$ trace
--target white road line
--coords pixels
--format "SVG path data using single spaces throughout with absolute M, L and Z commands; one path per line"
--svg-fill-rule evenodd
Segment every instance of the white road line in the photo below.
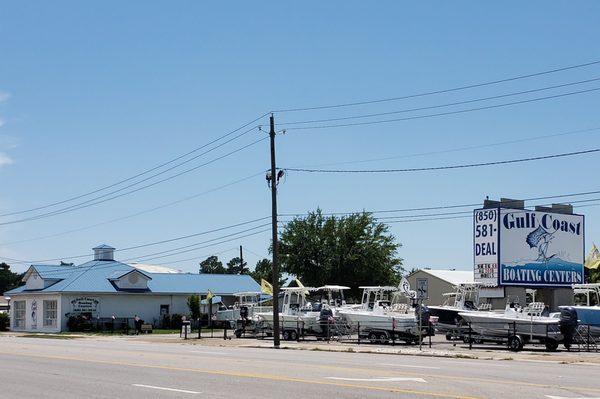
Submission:
M 201 394 L 201 392 L 200 392 L 178 389 L 163 387 L 154 386 L 141 384 L 132 384 L 132 386 L 144 388 L 160 390 L 167 391 L 182 393 L 193 394 Z
M 210 355 L 219 355 L 219 356 L 223 355 L 227 355 L 229 353 L 224 352 L 208 351 L 201 351 L 195 350 L 197 351 L 191 351 L 191 353 L 205 354 Z
M 398 377 L 388 377 L 366 378 L 356 378 L 334 377 L 326 377 L 326 379 L 339 380 L 345 381 L 376 382 L 388 382 L 405 381 L 420 382 L 425 383 L 426 381 L 422 378 Z
M 428 366 L 413 365 L 403 364 L 393 364 L 389 363 L 391 364 L 382 364 L 383 366 L 400 367 L 409 368 L 428 369 L 440 369 L 440 367 Z
M 567 397 L 558 396 L 546 395 L 547 398 L 552 399 L 600 399 L 600 398 L 583 397 L 579 398 Z

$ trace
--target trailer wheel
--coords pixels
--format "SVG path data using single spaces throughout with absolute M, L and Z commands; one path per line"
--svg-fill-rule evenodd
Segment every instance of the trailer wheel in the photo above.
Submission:
M 524 346 L 523 340 L 520 336 L 516 335 L 515 335 L 508 337 L 508 346 L 509 350 L 517 352 L 523 349 L 523 344 Z
M 377 333 L 373 332 L 371 332 L 368 334 L 368 338 L 371 343 L 376 343 L 378 341 L 378 337 Z
M 296 341 L 298 338 L 298 334 L 295 330 L 291 330 L 290 332 L 289 330 L 289 339 L 292 341 Z
M 284 330 L 282 334 L 283 339 L 287 341 L 291 340 L 290 339 L 290 331 L 288 330 Z
M 555 340 L 550 338 L 545 341 L 546 350 L 549 351 L 556 351 L 559 345 L 558 341 Z
M 446 333 L 446 335 L 445 336 L 447 341 L 452 341 L 453 337 L 454 336 L 450 333 Z
M 379 342 L 379 343 L 383 344 L 387 344 L 389 340 L 389 339 L 388 335 L 384 332 L 383 332 L 381 333 L 380 333 L 378 338 Z
M 236 337 L 237 338 L 241 338 L 242 334 L 242 330 L 235 330 L 235 333 L 234 333 Z

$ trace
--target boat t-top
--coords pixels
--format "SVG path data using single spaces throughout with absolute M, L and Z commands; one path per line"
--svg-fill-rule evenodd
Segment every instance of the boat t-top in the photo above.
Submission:
M 392 338 L 405 340 L 409 342 L 414 342 L 418 340 L 418 321 L 414 310 L 406 303 L 401 303 L 402 294 L 397 287 L 389 286 L 362 286 L 363 292 L 360 308 L 348 308 L 339 310 L 339 314 L 357 331 L 359 335 L 368 337 L 371 341 L 383 343 Z
M 459 314 L 461 312 L 481 311 L 483 310 L 487 311 L 491 310 L 491 304 L 479 304 L 479 291 L 482 286 L 482 283 L 460 283 L 455 286 L 455 291 L 450 293 L 444 293 L 445 301 L 443 305 L 439 306 L 428 306 L 431 316 L 437 317 L 436 329 L 441 333 L 445 333 L 447 339 L 461 337 L 466 324 L 463 319 Z

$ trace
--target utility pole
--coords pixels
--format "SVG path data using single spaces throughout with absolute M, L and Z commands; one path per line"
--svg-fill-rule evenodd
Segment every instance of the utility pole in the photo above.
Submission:
M 240 273 L 244 272 L 243 271 L 244 264 L 243 257 L 243 251 L 242 246 L 241 244 L 239 248 L 240 252 Z
M 279 307 L 279 302 L 278 297 L 279 293 L 278 262 L 278 238 L 277 215 L 277 176 L 275 152 L 275 126 L 274 117 L 271 113 L 270 120 L 270 133 L 269 131 L 270 141 L 271 173 L 270 176 L 271 189 L 272 211 L 272 264 L 273 318 L 273 325 L 274 347 L 279 349 L 280 345 Z

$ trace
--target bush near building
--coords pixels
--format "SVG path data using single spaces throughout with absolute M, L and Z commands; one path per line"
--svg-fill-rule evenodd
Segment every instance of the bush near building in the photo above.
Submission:
M 0 313 L 0 331 L 7 331 L 10 324 L 10 320 L 8 314 L 4 313 Z

